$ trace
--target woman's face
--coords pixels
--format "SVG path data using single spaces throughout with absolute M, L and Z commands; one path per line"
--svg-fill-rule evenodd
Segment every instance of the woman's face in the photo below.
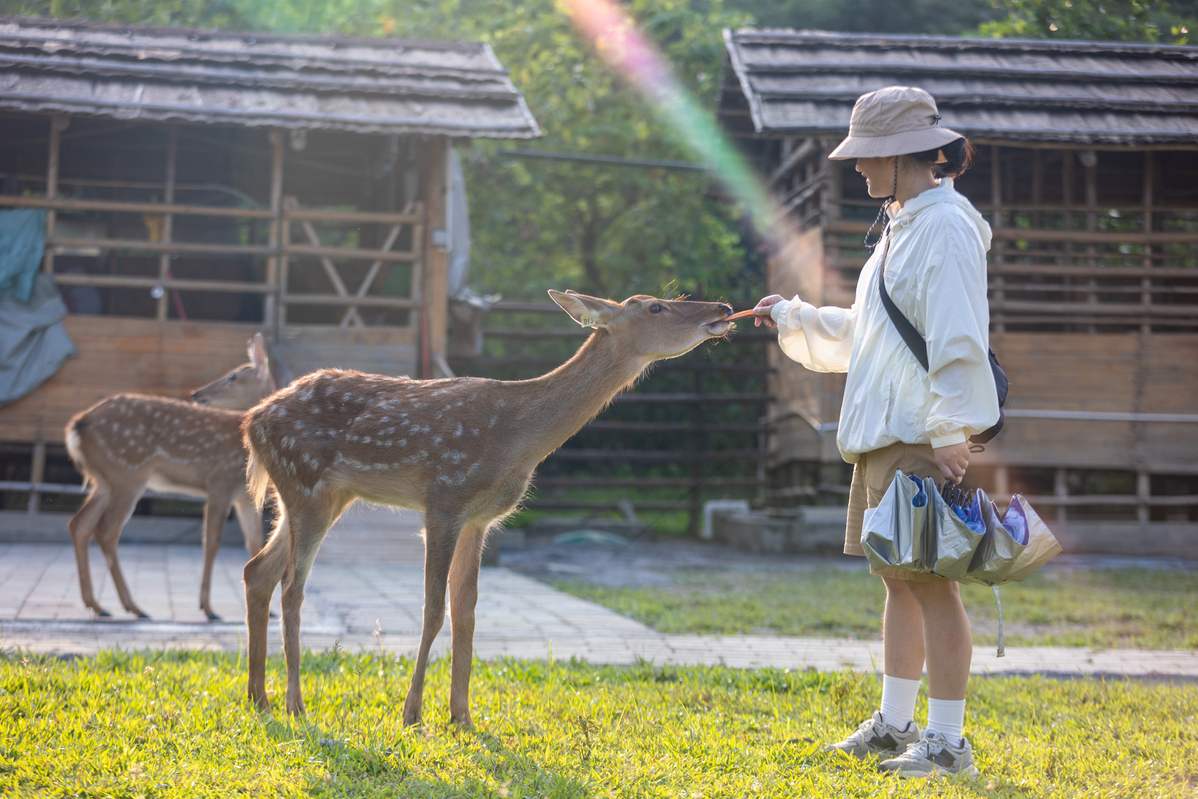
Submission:
M 869 196 L 875 198 L 883 198 L 891 196 L 895 191 L 895 157 L 870 157 L 856 159 L 855 170 L 865 177 Z

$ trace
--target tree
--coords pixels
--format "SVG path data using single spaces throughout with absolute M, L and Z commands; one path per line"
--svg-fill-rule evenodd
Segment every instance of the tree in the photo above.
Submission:
M 992 0 L 995 9 L 1005 12 L 1007 17 L 980 25 L 978 33 L 983 36 L 998 38 L 1049 38 L 1098 41 L 1155 42 L 1186 44 L 1198 19 L 1194 0 L 1171 1 L 1167 0 Z

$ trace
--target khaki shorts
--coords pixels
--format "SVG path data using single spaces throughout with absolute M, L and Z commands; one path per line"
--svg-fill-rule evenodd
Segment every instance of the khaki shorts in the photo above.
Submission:
M 865 553 L 861 544 L 863 522 L 865 511 L 878 506 L 883 496 L 893 481 L 896 470 L 922 477 L 932 476 L 938 483 L 944 480 L 929 444 L 909 444 L 900 442 L 881 449 L 862 454 L 855 465 L 850 489 L 844 550 L 845 554 L 864 557 Z M 897 568 L 888 568 L 878 571 L 871 568 L 871 573 L 881 576 L 916 582 L 943 582 L 947 579 L 930 573 L 919 573 Z

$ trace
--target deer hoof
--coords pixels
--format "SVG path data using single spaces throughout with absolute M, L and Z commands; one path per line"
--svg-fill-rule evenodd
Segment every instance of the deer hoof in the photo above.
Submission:
M 206 618 L 211 622 L 217 622 L 223 620 L 220 616 L 214 612 L 210 610 L 205 610 Z
M 305 707 L 302 699 L 298 699 L 294 701 L 288 700 L 287 705 L 287 711 L 291 716 L 301 717 L 306 715 Z
M 103 608 L 99 607 L 94 607 L 96 608 L 92 608 L 95 613 L 96 617 L 110 617 L 113 615 L 111 613 Z
M 132 611 L 139 619 L 151 619 L 150 615 L 139 609 Z

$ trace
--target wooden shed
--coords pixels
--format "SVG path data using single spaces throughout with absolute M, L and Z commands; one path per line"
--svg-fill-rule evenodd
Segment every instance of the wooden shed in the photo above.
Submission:
M 246 343 L 256 330 L 266 333 L 278 376 L 284 380 L 330 364 L 393 374 L 440 376 L 446 372 L 447 274 L 454 221 L 446 211 L 451 145 L 475 137 L 528 138 L 540 135 L 536 121 L 489 46 L 481 43 L 248 34 L 106 25 L 0 16 L 0 208 L 46 208 L 44 271 L 52 276 L 71 311 L 65 325 L 81 353 L 38 389 L 0 412 L 4 489 L 35 488 L 45 480 L 46 446 L 54 453 L 69 415 L 112 393 L 128 391 L 181 396 L 245 360 Z
M 719 106 L 720 120 L 754 162 L 802 233 L 791 251 L 772 254 L 769 290 L 823 304 L 848 306 L 866 253 L 862 240 L 879 208 L 850 162 L 829 162 L 826 156 L 845 134 L 855 98 L 887 85 L 921 86 L 937 99 L 945 126 L 970 136 L 979 156 L 957 185 L 988 218 L 995 234 L 989 264 L 991 343 L 1012 381 L 1005 431 L 972 461 L 971 478 L 999 495 L 1021 490 L 1055 517 L 1074 551 L 1085 551 L 1106 533 L 1143 541 L 1144 551 L 1173 552 L 1181 539 L 1198 555 L 1198 328 L 1198 47 L 739 30 L 725 31 L 726 65 Z M 848 480 L 834 441 L 844 376 L 810 373 L 775 350 L 772 467 L 775 504 L 843 501 Z

